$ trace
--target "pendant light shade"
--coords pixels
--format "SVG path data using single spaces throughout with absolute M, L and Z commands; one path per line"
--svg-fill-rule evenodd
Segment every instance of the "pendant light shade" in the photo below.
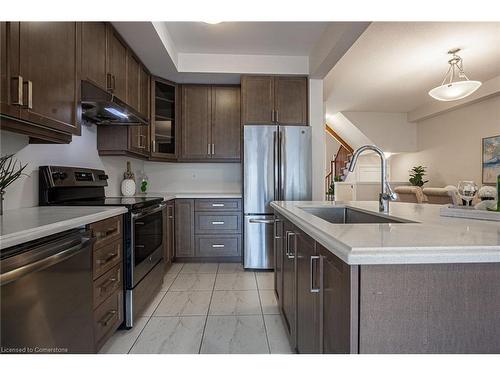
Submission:
M 437 100 L 444 101 L 450 101 L 462 99 L 470 95 L 480 87 L 482 83 L 479 81 L 470 81 L 463 70 L 463 59 L 456 54 L 461 49 L 454 49 L 447 52 L 453 56 L 448 62 L 450 66 L 440 86 L 436 87 L 429 91 L 430 96 Z

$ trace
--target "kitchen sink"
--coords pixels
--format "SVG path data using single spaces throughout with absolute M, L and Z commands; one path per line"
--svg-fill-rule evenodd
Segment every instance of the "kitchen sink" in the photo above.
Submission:
M 347 207 L 301 207 L 302 210 L 331 223 L 340 224 L 351 224 L 388 223 L 406 223 L 407 221 L 400 220 L 363 212 Z

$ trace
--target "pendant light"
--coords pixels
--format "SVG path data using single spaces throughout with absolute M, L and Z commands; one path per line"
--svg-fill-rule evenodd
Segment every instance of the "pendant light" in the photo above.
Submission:
M 482 83 L 479 81 L 470 81 L 463 70 L 463 61 L 461 57 L 456 54 L 461 50 L 458 48 L 447 51 L 452 57 L 448 62 L 450 66 L 440 86 L 436 87 L 429 91 L 430 96 L 437 100 L 444 101 L 451 101 L 464 98 L 470 95 L 480 87 Z

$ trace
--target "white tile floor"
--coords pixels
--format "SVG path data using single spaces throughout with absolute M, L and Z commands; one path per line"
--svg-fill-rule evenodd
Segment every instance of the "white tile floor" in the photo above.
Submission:
M 235 353 L 260 353 L 285 354 L 292 353 L 279 312 L 273 289 L 273 272 L 245 272 L 241 264 L 227 263 L 216 264 L 212 263 L 174 263 L 165 276 L 161 291 L 131 329 L 117 331 L 99 353 L 146 353 L 185 354 L 208 353 L 228 354 Z

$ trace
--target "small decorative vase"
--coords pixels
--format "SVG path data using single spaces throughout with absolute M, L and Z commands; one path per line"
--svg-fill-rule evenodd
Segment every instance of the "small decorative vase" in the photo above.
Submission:
M 121 184 L 121 192 L 123 196 L 132 196 L 135 194 L 136 186 L 135 181 L 132 179 L 124 179 Z
M 139 185 L 139 189 L 140 193 L 145 194 L 146 194 L 149 189 L 149 179 L 147 175 L 146 175 L 143 170 L 139 175 L 138 177 Z
M 127 161 L 127 169 L 125 173 L 124 174 L 124 179 L 121 184 L 121 192 L 123 196 L 131 196 L 135 195 L 136 187 L 134 176 L 133 171 L 132 173 L 130 161 Z

